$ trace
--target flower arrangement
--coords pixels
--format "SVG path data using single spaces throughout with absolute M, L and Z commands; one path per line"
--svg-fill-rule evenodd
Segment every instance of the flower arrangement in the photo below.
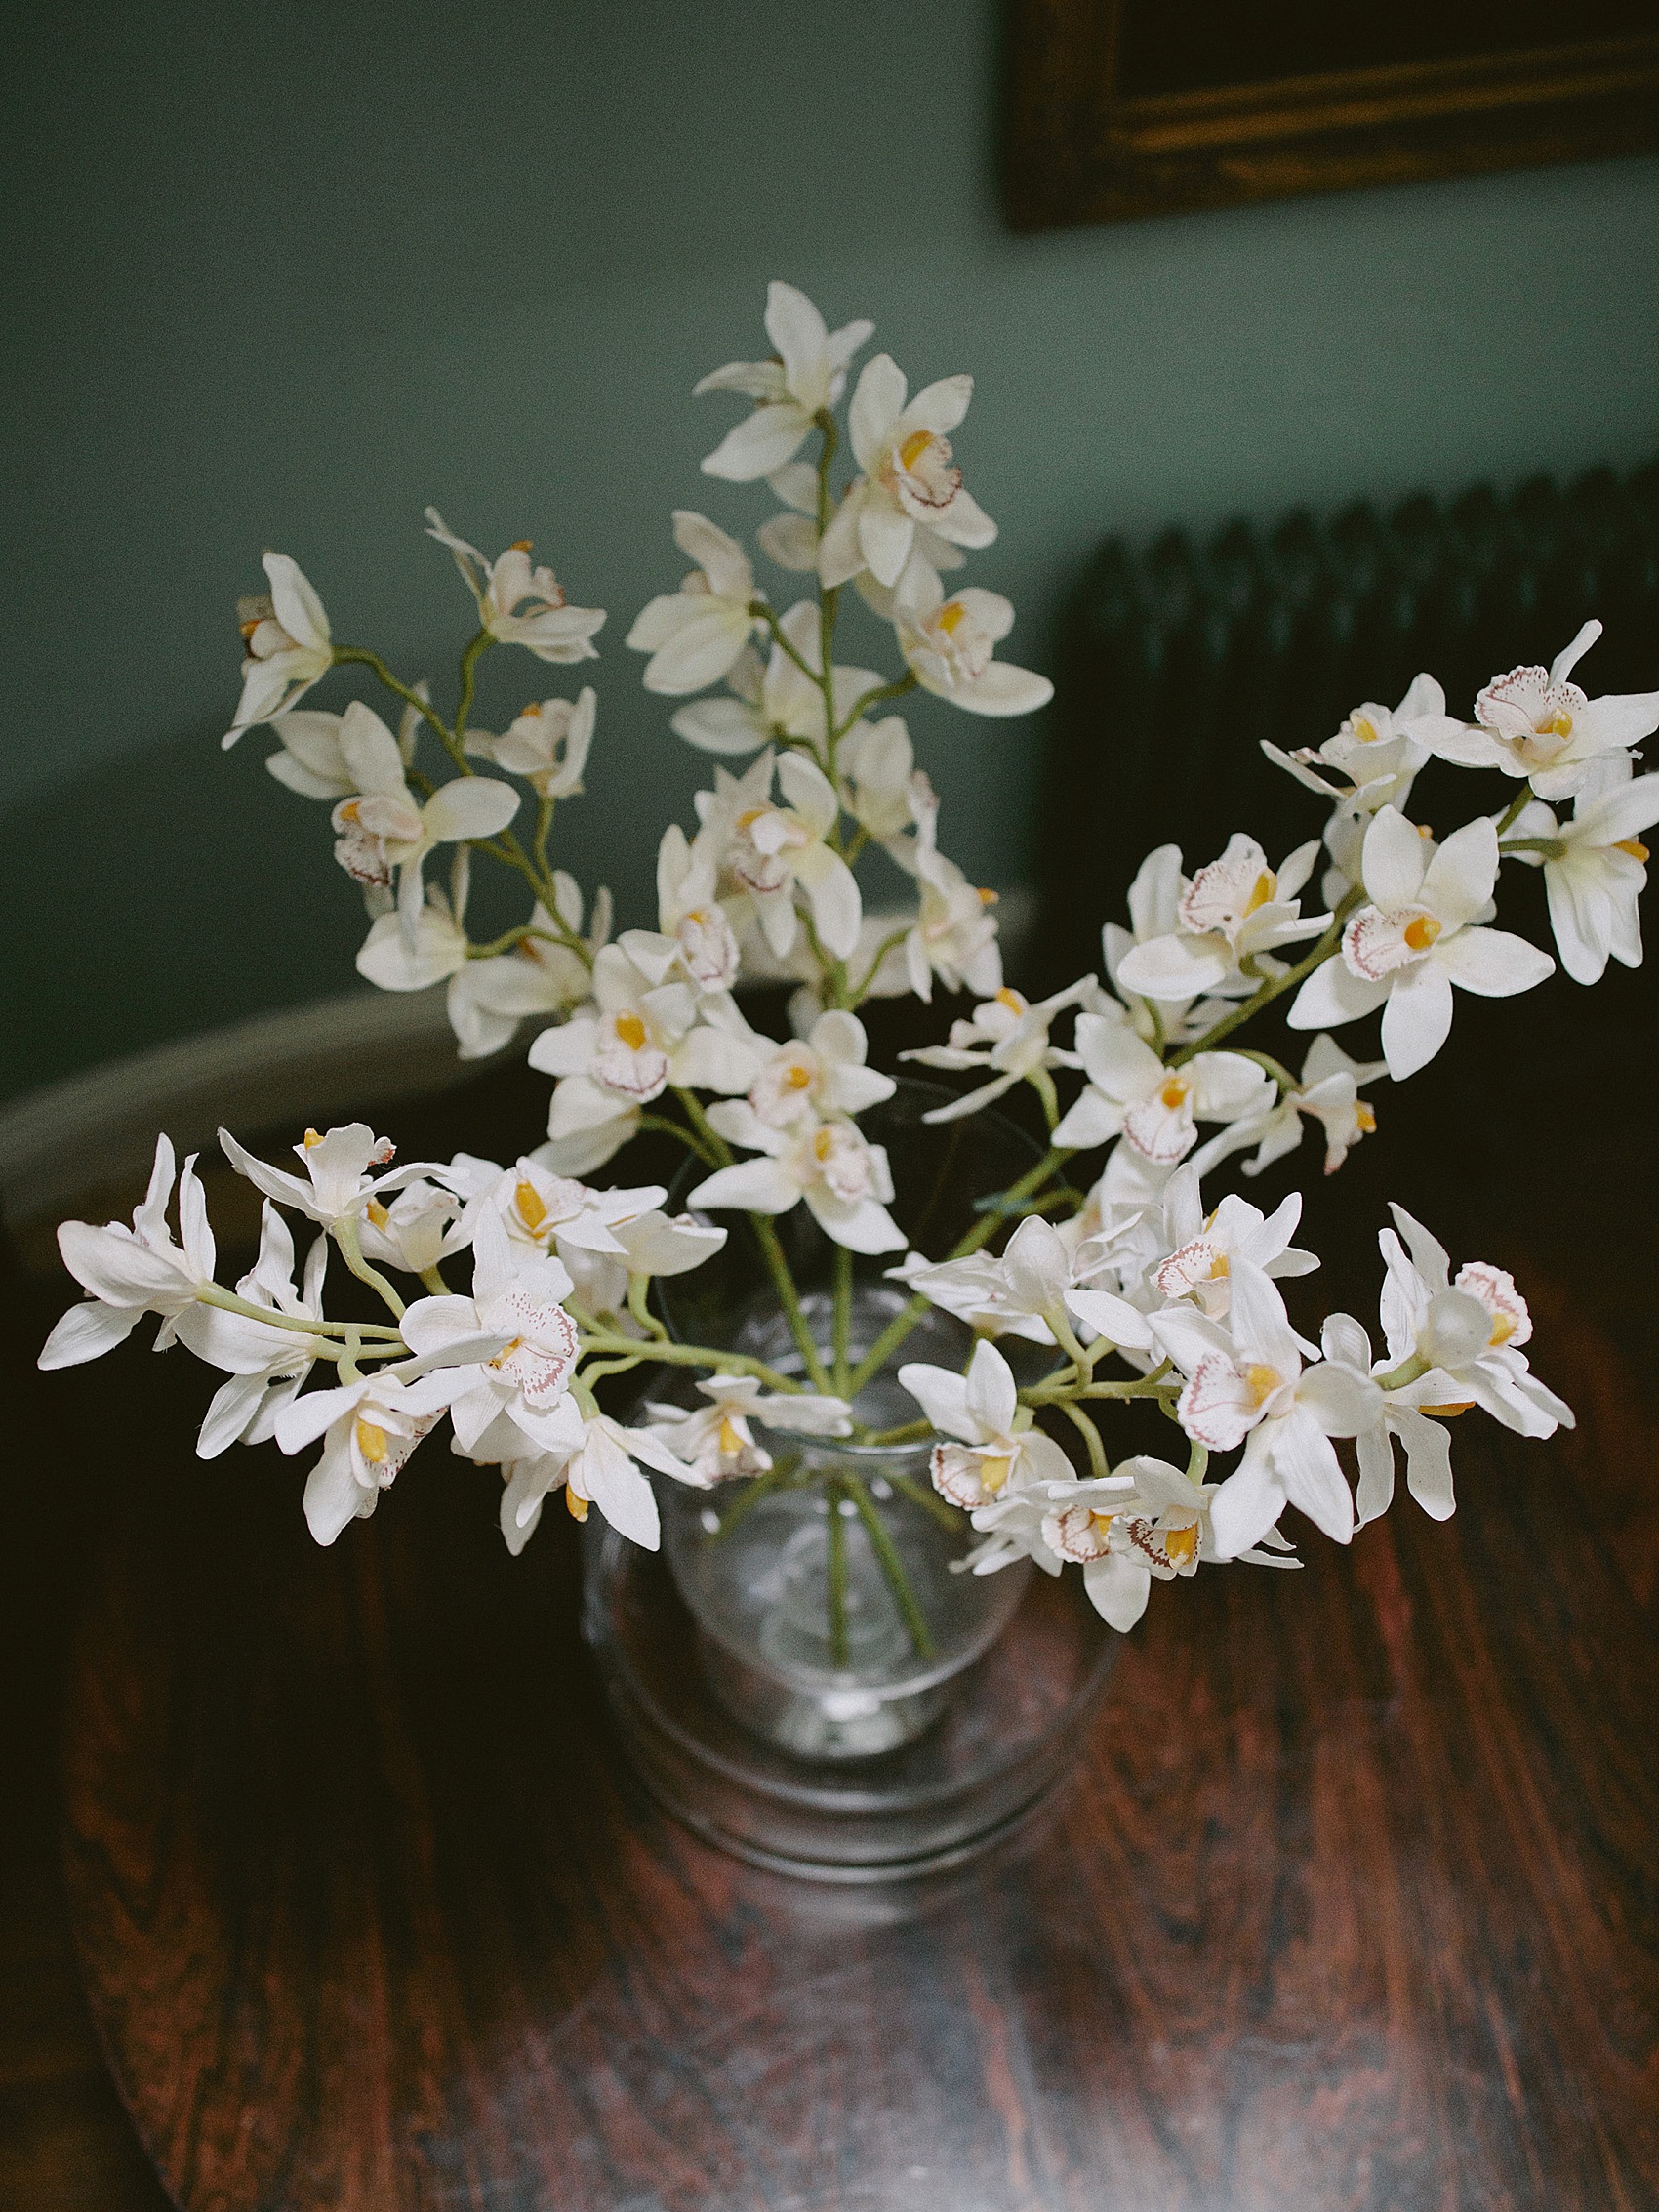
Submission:
M 357 968 L 384 990 L 444 988 L 461 1054 L 486 1056 L 537 1020 L 530 1064 L 554 1079 L 546 1140 L 518 1160 L 404 1164 L 364 1125 L 306 1132 L 287 1169 L 222 1141 L 264 1201 L 259 1259 L 232 1290 L 221 1286 L 200 1180 L 164 1138 L 133 1223 L 62 1225 L 62 1259 L 88 1294 L 54 1330 L 40 1364 L 63 1368 L 114 1348 L 145 1314 L 223 1375 L 197 1439 L 202 1457 L 271 1437 L 291 1455 L 315 1448 L 303 1509 L 320 1543 L 368 1513 L 446 1415 L 455 1454 L 500 1469 L 502 1532 L 517 1553 L 552 1495 L 654 1547 L 660 1513 L 645 1468 L 698 1490 L 777 1473 L 763 1435 L 867 1436 L 859 1400 L 931 1308 L 974 1331 L 965 1370 L 901 1363 L 940 1496 L 971 1521 L 977 1574 L 1028 1557 L 1052 1576 L 1075 1563 L 1097 1612 L 1121 1630 L 1140 1618 L 1152 1584 L 1231 1561 L 1292 1566 L 1288 1506 L 1339 1543 L 1392 1503 L 1397 1446 L 1415 1501 L 1437 1519 L 1454 1510 L 1448 1421 L 1474 1406 L 1521 1435 L 1546 1437 L 1573 1414 L 1528 1368 L 1529 1309 L 1508 1274 L 1477 1260 L 1462 1266 L 1402 1208 L 1382 1233 L 1381 1354 L 1357 1319 L 1332 1313 L 1314 1343 L 1292 1327 L 1277 1284 L 1319 1264 L 1295 1245 L 1300 1194 L 1266 1214 L 1235 1192 L 1208 1204 L 1201 1180 L 1232 1157 L 1249 1177 L 1318 1130 L 1327 1174 L 1376 1124 L 1366 1088 L 1416 1074 L 1446 1043 L 1459 991 L 1505 997 L 1542 982 L 1554 960 L 1493 922 L 1503 863 L 1543 869 L 1559 961 L 1580 984 L 1640 960 L 1641 833 L 1659 819 L 1659 775 L 1635 775 L 1631 749 L 1659 725 L 1659 694 L 1591 699 L 1571 678 L 1600 626 L 1589 623 L 1555 663 L 1496 676 L 1461 720 L 1426 675 L 1395 709 L 1362 703 L 1323 746 L 1274 759 L 1331 803 L 1325 832 L 1276 863 L 1245 833 L 1189 875 L 1174 845 L 1150 853 L 1103 945 L 1103 969 L 1033 1004 L 1004 983 L 993 903 L 939 848 L 939 802 L 894 705 L 917 686 L 977 717 L 1015 717 L 1045 703 L 1048 681 L 998 657 L 1014 612 L 997 594 L 946 581 L 996 534 L 951 452 L 973 381 L 951 375 L 915 393 L 885 353 L 863 366 L 846 411 L 847 475 L 837 407 L 870 323 L 830 330 L 801 292 L 775 282 L 765 310 L 771 356 L 718 368 L 696 389 L 753 402 L 702 465 L 717 480 L 767 485 L 779 508 L 755 532 L 760 553 L 804 589 L 778 613 L 739 541 L 693 511 L 672 519 L 690 573 L 641 611 L 627 637 L 684 741 L 717 759 L 692 830 L 670 823 L 658 851 L 658 927 L 624 929 L 549 857 L 558 805 L 579 796 L 595 729 L 595 691 L 534 700 L 498 735 L 472 723 L 479 661 L 500 646 L 562 668 L 592 660 L 603 612 L 574 606 L 526 542 L 489 560 L 427 511 L 477 609 L 450 711 L 370 650 L 336 644 L 323 604 L 292 557 L 266 553 L 267 595 L 242 602 L 243 690 L 226 747 L 257 726 L 273 732 L 272 775 L 329 809 L 338 861 L 361 887 L 370 919 Z M 949 1252 L 906 1249 L 887 1154 L 860 1125 L 896 1086 L 867 1061 L 865 1001 L 939 989 L 976 999 L 946 1044 L 905 1056 L 975 1083 L 925 1118 L 942 1125 L 1031 1086 L 1050 1132 L 1047 1153 L 1006 1189 L 981 1194 L 973 1229 Z M 651 1301 L 652 1281 L 701 1267 L 733 1233 L 715 1217 L 746 1216 L 794 1350 L 787 1361 L 675 1338 Z M 1509 801 L 1438 838 L 1410 815 L 1413 781 L 1431 758 L 1510 779 Z M 671 1135 L 705 1170 L 672 1214 L 663 1186 L 589 1182 L 643 1130 Z M 835 1249 L 827 1330 L 809 1316 L 776 1224 L 804 1205 Z M 697 1392 L 627 1425 L 599 1407 L 602 1380 L 651 1368 L 690 1371 Z M 466 927 L 475 854 L 523 880 L 527 918 L 483 944 Z M 887 1258 L 903 1302 L 862 1354 L 849 1344 L 855 1255 Z M 1112 1457 L 1113 1407 L 1140 1399 L 1168 1415 L 1177 1454 Z M 852 594 L 891 635 L 898 675 L 835 661 Z M 1279 999 L 1311 1043 L 1299 1073 L 1240 1041 L 1253 1016 Z M 735 994 L 744 977 L 792 982 L 791 1040 L 758 1035 Z M 301 702 L 336 670 L 365 670 L 397 707 L 396 727 L 361 700 L 330 712 Z M 869 911 L 857 872 L 878 846 L 913 887 L 904 913 Z M 377 1321 L 329 1317 L 335 1256 L 384 1305 Z M 1380 1056 L 1355 1060 L 1331 1033 L 1380 1013 Z M 1024 1384 L 997 1340 L 1023 1340 Z M 1332 1443 L 1353 1440 L 1356 1491 Z M 315 1231 L 301 1261 L 291 1221 Z

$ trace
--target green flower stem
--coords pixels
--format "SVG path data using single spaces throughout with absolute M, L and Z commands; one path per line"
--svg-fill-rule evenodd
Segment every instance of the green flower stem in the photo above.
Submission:
M 394 676 L 381 656 L 367 649 L 335 646 L 332 655 L 333 665 L 360 665 L 368 667 L 383 684 L 421 715 L 449 750 L 452 745 L 451 733 L 428 702 L 417 691 Z
M 667 1330 L 659 1318 L 651 1312 L 648 1302 L 650 1277 L 642 1273 L 634 1272 L 629 1275 L 627 1301 L 629 1313 L 652 1338 L 660 1342 L 668 1340 Z
M 483 652 L 489 648 L 493 640 L 487 630 L 481 629 L 464 649 L 460 664 L 460 694 L 454 729 L 456 747 L 462 746 L 468 718 L 475 696 L 476 665 Z
M 694 1133 L 669 1117 L 641 1113 L 636 1126 L 639 1131 L 650 1130 L 673 1136 L 707 1166 L 712 1169 L 721 1164 Z
M 1057 1402 L 1059 1410 L 1075 1427 L 1085 1441 L 1092 1474 L 1095 1478 L 1105 1478 L 1110 1471 L 1103 1444 L 1095 1423 L 1074 1404 L 1063 1400 Z
M 848 1654 L 846 1590 L 847 1578 L 845 1521 L 840 1508 L 846 1492 L 839 1478 L 830 1476 L 826 1485 L 828 1527 L 827 1585 L 831 1664 L 839 1668 L 846 1667 Z
M 754 618 L 764 623 L 773 641 L 809 680 L 815 688 L 819 688 L 818 674 L 795 647 L 784 632 L 775 613 L 764 599 L 757 598 L 749 603 L 749 613 Z
M 849 1394 L 854 1400 L 931 1309 L 931 1302 L 919 1293 L 911 1297 L 878 1336 L 849 1379 Z M 1031 1197 L 1074 1155 L 1071 1148 L 1051 1148 L 1041 1161 L 999 1196 L 1005 1207 Z M 947 1256 L 949 1260 L 962 1258 L 981 1249 L 1006 1217 L 1004 1210 L 985 1211 Z
M 1242 1047 L 1234 1047 L 1239 1056 L 1249 1060 L 1262 1067 L 1275 1081 L 1282 1092 L 1292 1092 L 1300 1087 L 1299 1081 L 1285 1066 L 1271 1054 Z
M 450 1295 L 449 1288 L 442 1275 L 439 1266 L 435 1263 L 430 1267 L 420 1271 L 420 1279 L 428 1291 L 435 1295 Z
M 1500 851 L 1504 856 L 1535 851 L 1547 860 L 1559 860 L 1564 857 L 1568 847 L 1560 839 L 1529 838 L 1509 839 L 1500 845 Z
M 890 933 L 877 949 L 865 975 L 857 985 L 850 988 L 849 994 L 851 1006 L 856 1009 L 870 994 L 880 968 L 890 954 L 904 944 L 910 932 L 910 925 L 906 924 Z M 866 834 L 862 829 L 848 854 L 849 863 L 854 858 Z
M 1306 957 L 1280 977 L 1269 977 L 1248 1000 L 1212 1025 L 1203 1035 L 1175 1053 L 1168 1064 L 1172 1067 L 1182 1066 L 1252 1018 L 1260 1009 L 1302 981 L 1336 952 L 1348 918 L 1364 899 L 1363 887 L 1355 886 L 1348 892 L 1334 914 L 1330 925 Z
M 752 1213 L 748 1216 L 787 1318 L 790 1332 L 815 1389 L 826 1395 L 834 1394 L 829 1373 L 813 1338 L 775 1225 L 770 1216 Z
M 854 1279 L 853 1253 L 847 1247 L 836 1245 L 833 1265 L 832 1355 L 834 1387 L 838 1395 L 845 1396 L 849 1372 L 848 1350 Z
M 709 1123 L 701 1103 L 692 1090 L 676 1086 L 675 1095 L 694 1129 L 703 1142 L 707 1155 L 721 1167 L 733 1165 L 734 1156 L 730 1147 Z
M 860 1438 L 862 1443 L 870 1447 L 897 1445 L 921 1441 L 934 1435 L 932 1424 L 925 1417 L 880 1431 L 867 1432 Z
M 1390 1372 L 1376 1378 L 1378 1387 L 1385 1392 L 1400 1389 L 1417 1380 L 1430 1371 L 1432 1363 L 1421 1355 L 1414 1353 Z
M 961 1533 L 963 1518 L 960 1510 L 919 1480 L 906 1475 L 894 1475 L 887 1478 L 892 1488 L 953 1534 Z M 926 1430 L 928 1424 L 922 1423 L 921 1427 Z
M 659 1341 L 645 1341 L 613 1331 L 598 1329 L 583 1331 L 582 1355 L 620 1356 L 635 1361 L 647 1361 L 673 1366 L 702 1368 L 719 1372 L 753 1375 L 781 1393 L 799 1394 L 803 1386 L 757 1358 L 714 1348 Z
M 863 1478 L 855 1474 L 846 1474 L 839 1478 L 861 1520 L 918 1656 L 924 1659 L 934 1657 L 935 1647 L 932 1633 L 891 1536 L 869 1495 Z
M 1514 799 L 1496 824 L 1497 835 L 1501 838 L 1512 827 L 1534 797 L 1529 783 L 1523 781 Z
M 755 1505 L 785 1483 L 793 1470 L 793 1460 L 777 1463 L 748 1483 L 743 1492 L 720 1517 L 717 1529 L 705 1539 L 711 1544 L 722 1542 Z
M 903 696 L 917 687 L 918 679 L 912 670 L 900 679 L 867 690 L 855 703 L 844 719 L 834 727 L 833 735 L 836 741 L 845 736 L 870 708 L 885 701 Z
M 348 1214 L 333 1224 L 335 1238 L 350 1271 L 378 1293 L 395 1318 L 401 1320 L 405 1309 L 405 1302 L 387 1279 L 366 1261 L 362 1254 L 356 1219 Z
M 245 1299 L 214 1284 L 198 1287 L 197 1301 L 255 1320 L 271 1327 L 313 1336 L 345 1333 L 348 1325 L 359 1336 L 389 1339 L 384 1349 L 406 1356 L 407 1348 L 398 1330 L 378 1324 L 337 1324 L 324 1320 L 312 1321 L 285 1314 Z

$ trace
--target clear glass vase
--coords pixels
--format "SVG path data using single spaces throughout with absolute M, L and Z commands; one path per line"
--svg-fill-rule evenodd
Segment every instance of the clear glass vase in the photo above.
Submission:
M 1042 1798 L 1076 1747 L 1114 1650 L 1073 1576 L 1055 1582 L 1022 1563 L 986 1577 L 966 1570 L 973 1529 L 930 1485 L 931 1437 L 914 1434 L 919 1410 L 896 1379 L 907 1360 L 962 1368 L 973 1341 L 964 1325 L 929 1308 L 857 1394 L 860 1442 L 754 1430 L 772 1464 L 764 1474 L 704 1492 L 659 1478 L 664 1549 L 653 1557 L 589 1520 L 585 1620 L 627 1748 L 654 1795 L 711 1840 L 764 1864 L 833 1880 L 867 1880 L 954 1863 L 1002 1833 Z M 1008 1186 L 1039 1157 L 1025 1135 L 995 1116 L 933 1129 L 920 1115 L 949 1095 L 931 1085 L 905 1081 L 892 1101 L 863 1118 L 868 1135 L 888 1147 L 899 1196 L 893 1209 L 916 1248 L 941 1256 L 975 1220 L 973 1199 Z M 738 1225 L 715 1264 L 665 1287 L 664 1316 L 676 1338 L 748 1353 L 795 1377 L 806 1366 L 756 1247 Z M 808 1331 L 827 1362 L 834 1338 L 833 1249 L 800 1208 L 780 1225 Z M 909 1303 L 880 1261 L 858 1262 L 847 1311 L 847 1365 L 854 1370 Z M 660 1371 L 649 1397 L 687 1408 L 700 1403 L 691 1372 Z M 1042 1352 L 1005 1342 L 1004 1350 L 1040 1372 Z

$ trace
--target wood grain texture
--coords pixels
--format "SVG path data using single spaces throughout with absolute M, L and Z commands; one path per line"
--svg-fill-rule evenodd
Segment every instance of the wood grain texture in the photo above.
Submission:
M 1436 1528 L 1406 1502 L 1346 1554 L 1320 1545 L 1298 1577 L 1232 1572 L 1153 1595 L 1069 1788 L 1018 1846 L 951 1881 L 849 1899 L 727 1862 L 629 1799 L 575 1628 L 574 1547 L 548 1530 L 513 1564 L 495 1536 L 488 1474 L 435 1457 L 328 1554 L 307 1545 L 293 1468 L 260 1453 L 210 1470 L 182 1463 L 174 1362 L 107 1369 L 97 1388 L 126 1388 L 134 1479 L 107 1519 L 75 1656 L 66 1723 L 66 1873 L 88 1989 L 123 2091 L 171 2192 L 191 2212 L 490 2207 L 490 2212 L 830 2212 L 1480 2211 L 1659 2204 L 1659 1959 L 1656 1955 L 1652 1435 L 1617 1352 L 1560 1296 L 1549 1371 L 1581 1404 L 1579 1435 L 1540 1450 L 1488 1429 L 1460 1436 L 1460 1514 Z

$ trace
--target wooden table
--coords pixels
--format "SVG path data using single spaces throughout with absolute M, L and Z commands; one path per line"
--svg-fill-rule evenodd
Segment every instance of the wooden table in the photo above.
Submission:
M 65 1862 L 80 1964 L 117 2082 L 174 2198 L 192 2212 L 399 2212 L 413 2206 L 584 2212 L 1123 2212 L 1635 2208 L 1659 2204 L 1659 2002 L 1653 1401 L 1582 1286 L 1597 1270 L 1593 1210 L 1539 1238 L 1524 1280 L 1540 1321 L 1540 1367 L 1579 1407 L 1580 1431 L 1540 1449 L 1466 1423 L 1458 1438 L 1460 1513 L 1437 1528 L 1404 1500 L 1347 1554 L 1313 1540 L 1300 1576 L 1233 1572 L 1154 1593 L 1065 1793 L 1019 1842 L 957 1877 L 875 1894 L 831 1893 L 759 1874 L 708 1851 L 629 1796 L 575 1630 L 574 1548 L 552 1523 L 514 1564 L 494 1530 L 492 1476 L 436 1455 L 327 1554 L 304 1536 L 296 1468 L 263 1452 L 199 1467 L 181 1448 L 200 1375 L 138 1352 L 33 1391 L 36 1448 L 92 1551 L 64 1705 Z M 20 2155 L 19 2203 L 141 2207 L 146 2183 L 109 2154 L 98 2194 Z M 1512 1223 L 1476 1249 L 1525 1263 Z

